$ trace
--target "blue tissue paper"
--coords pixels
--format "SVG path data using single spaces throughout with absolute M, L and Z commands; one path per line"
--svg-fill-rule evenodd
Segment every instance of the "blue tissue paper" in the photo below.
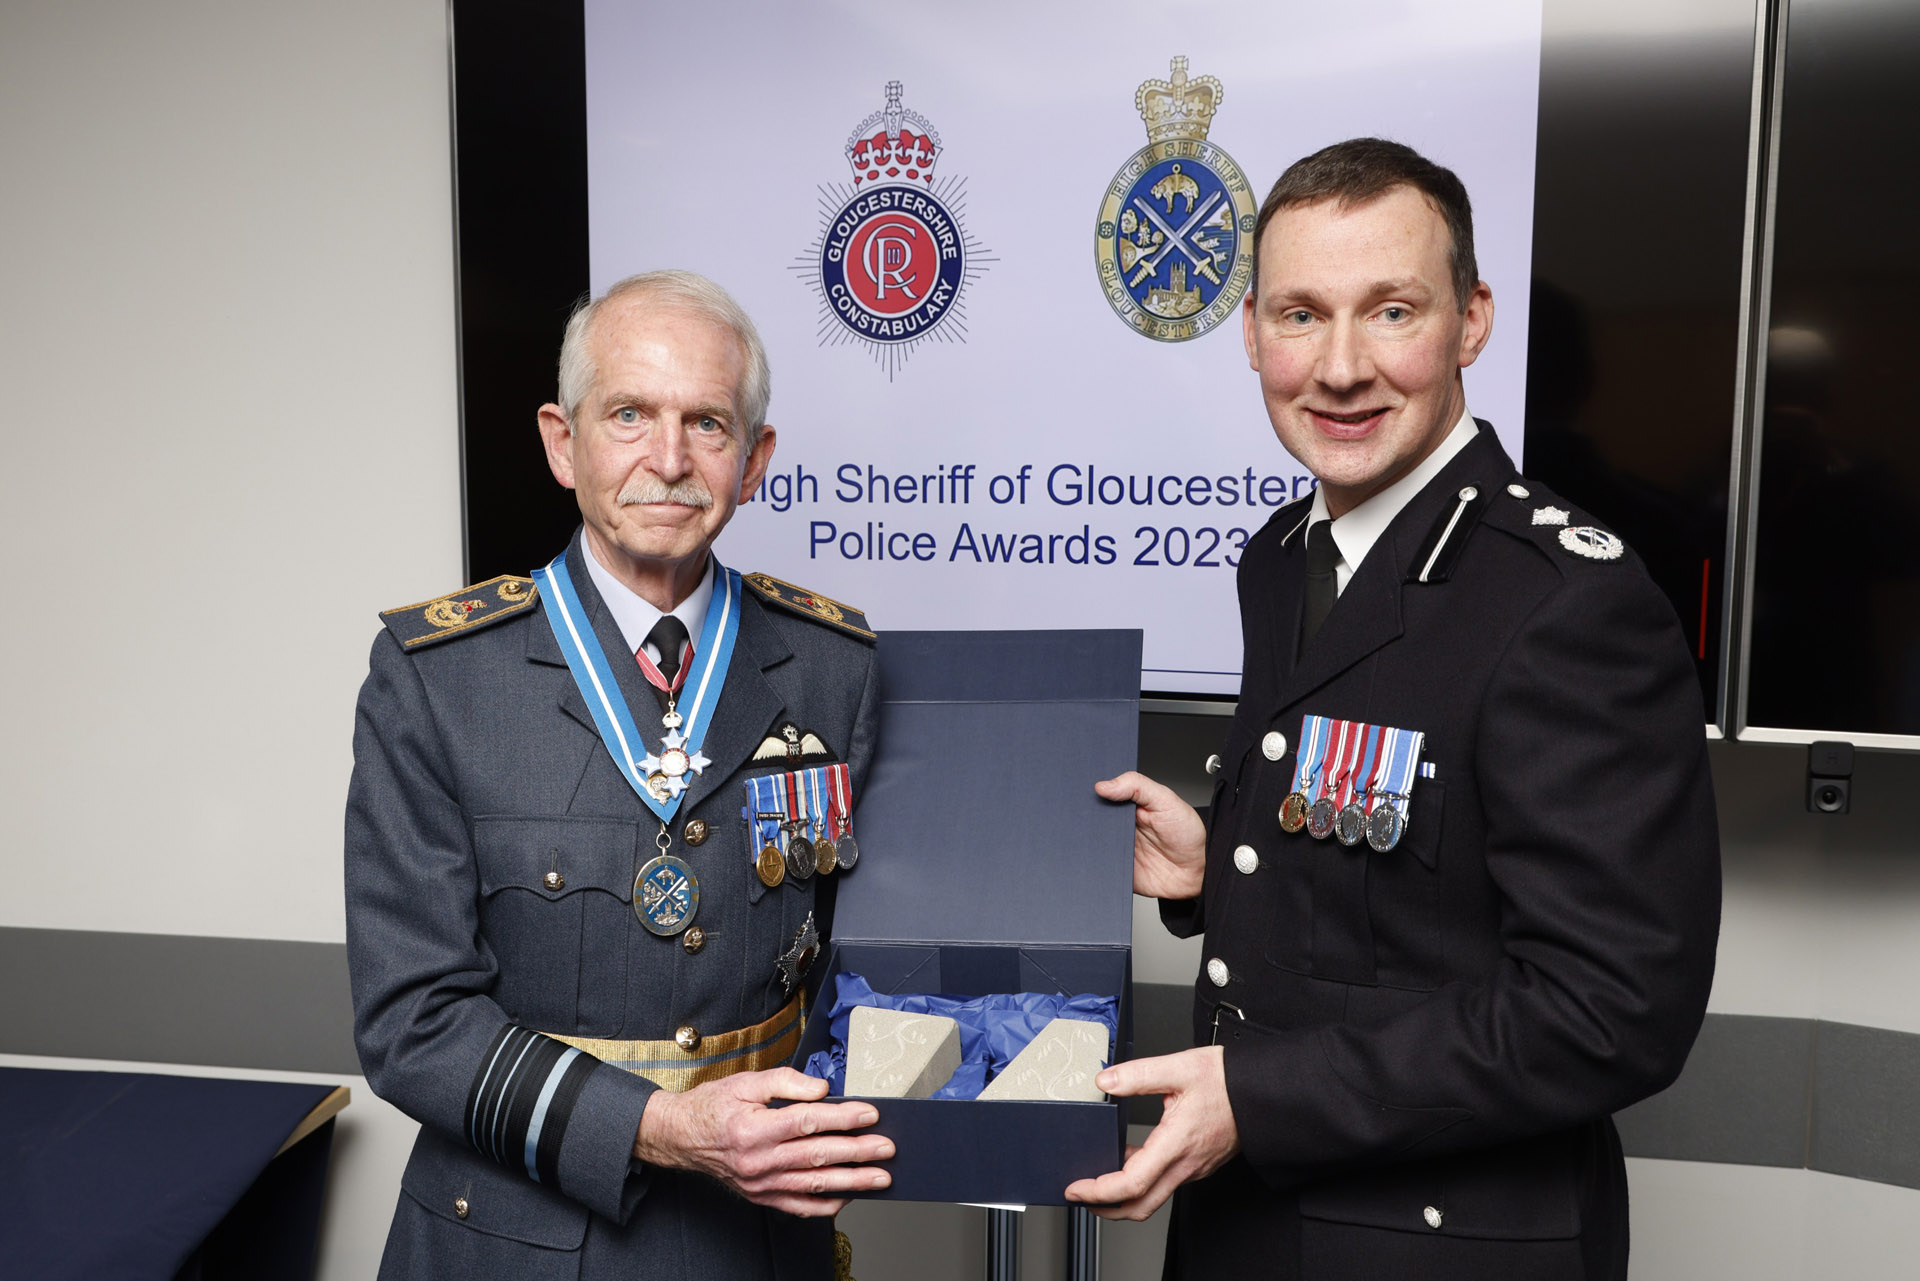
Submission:
M 1084 994 L 1072 996 L 1032 993 L 995 994 L 970 998 L 923 994 L 891 995 L 878 993 L 858 974 L 843 971 L 837 978 L 836 997 L 829 1014 L 832 1039 L 829 1049 L 811 1055 L 803 1070 L 812 1076 L 828 1079 L 833 1096 L 844 1095 L 845 1047 L 852 1009 L 861 1005 L 953 1018 L 959 1025 L 963 1061 L 947 1084 L 930 1096 L 935 1099 L 971 1100 L 1055 1018 L 1064 1017 L 1102 1022 L 1107 1028 L 1110 1048 L 1117 1029 L 1118 997 Z

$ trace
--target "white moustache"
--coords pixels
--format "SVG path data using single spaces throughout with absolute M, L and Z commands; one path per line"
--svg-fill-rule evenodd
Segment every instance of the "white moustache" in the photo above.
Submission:
M 619 505 L 670 504 L 706 509 L 713 505 L 712 495 L 702 481 L 693 476 L 672 484 L 667 483 L 654 476 L 641 476 L 632 481 L 616 496 Z

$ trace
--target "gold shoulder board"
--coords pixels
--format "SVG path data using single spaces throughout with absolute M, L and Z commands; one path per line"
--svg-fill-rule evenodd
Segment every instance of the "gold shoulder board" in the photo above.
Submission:
M 405 649 L 413 650 L 481 629 L 529 609 L 539 600 L 533 579 L 511 575 L 502 575 L 435 599 L 382 611 L 381 619 Z
M 876 639 L 876 635 L 862 612 L 855 608 L 777 579 L 763 573 L 744 575 L 744 582 L 763 600 L 815 621 L 821 622 L 868 641 Z

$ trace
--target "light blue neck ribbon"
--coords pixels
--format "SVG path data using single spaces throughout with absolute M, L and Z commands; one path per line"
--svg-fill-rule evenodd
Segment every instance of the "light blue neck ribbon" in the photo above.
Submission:
M 547 619 L 611 758 L 637 795 L 664 823 L 671 822 L 685 795 L 684 790 L 662 801 L 652 793 L 642 762 L 652 755 L 636 725 L 612 669 L 573 586 L 564 551 L 536 574 Z M 720 580 L 711 596 L 689 674 L 675 707 L 683 719 L 684 750 L 691 759 L 699 753 L 721 695 L 738 632 L 742 589 L 742 577 L 714 561 Z

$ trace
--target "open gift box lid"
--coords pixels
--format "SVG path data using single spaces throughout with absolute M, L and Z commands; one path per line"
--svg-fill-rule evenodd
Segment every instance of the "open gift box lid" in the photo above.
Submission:
M 878 640 L 881 695 L 879 749 L 863 794 L 855 798 L 854 829 L 863 860 L 836 884 L 834 940 L 1130 946 L 1133 808 L 1102 801 L 1092 783 L 1134 768 L 1137 758 L 1142 633 L 1136 630 L 1064 631 L 886 632 Z
M 1134 768 L 1137 755 L 1141 632 L 1087 630 L 1008 632 L 890 632 L 880 635 L 880 746 L 864 792 L 855 798 L 854 828 L 863 854 L 854 871 L 837 877 L 832 945 L 800 1050 L 801 1061 L 830 1044 L 829 1015 L 840 973 L 860 973 L 880 992 L 970 996 L 1029 991 L 1118 997 L 1114 1060 L 1131 1054 L 1130 961 L 1133 807 L 1102 801 L 1092 784 Z M 877 1132 L 895 1140 L 891 1187 L 862 1198 L 1059 1205 L 1068 1182 L 1118 1168 L 1126 1129 L 1123 1102 L 890 1099 L 878 1100 Z

